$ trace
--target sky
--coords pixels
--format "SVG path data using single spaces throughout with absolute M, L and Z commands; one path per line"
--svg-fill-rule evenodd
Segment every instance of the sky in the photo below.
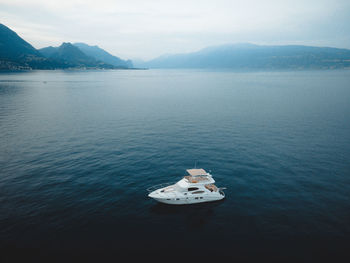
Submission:
M 269 45 L 297 44 L 319 46 L 328 46 L 342 48 L 350 48 L 350 0 L 230 0 L 123 0 L 0 0 L 0 22 L 9 27 L 36 48 L 40 48 L 48 46 L 58 46 L 63 42 L 82 42 L 92 45 L 97 45 L 111 53 L 125 59 L 140 59 L 147 60 L 164 54 L 181 53 L 196 51 L 209 46 L 233 43 L 249 43 Z

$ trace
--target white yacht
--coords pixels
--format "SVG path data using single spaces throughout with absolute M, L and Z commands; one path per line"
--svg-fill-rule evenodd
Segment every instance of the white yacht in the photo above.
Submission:
M 203 169 L 189 169 L 185 171 L 189 174 L 185 176 L 181 180 L 174 184 L 166 184 L 156 185 L 147 189 L 150 192 L 148 196 L 162 203 L 179 205 L 186 204 L 191 204 L 198 203 L 221 200 L 226 196 L 222 190 L 226 188 L 219 188 L 214 185 L 215 181 L 210 173 L 207 172 Z

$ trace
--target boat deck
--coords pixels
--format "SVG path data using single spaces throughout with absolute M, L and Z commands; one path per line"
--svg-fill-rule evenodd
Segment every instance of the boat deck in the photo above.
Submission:
M 209 185 L 205 185 L 205 189 L 206 188 L 212 192 L 214 191 L 214 192 L 218 191 L 218 188 L 213 184 L 207 184 Z

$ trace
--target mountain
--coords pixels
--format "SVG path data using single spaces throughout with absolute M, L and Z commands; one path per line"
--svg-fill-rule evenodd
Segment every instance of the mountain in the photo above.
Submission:
M 155 68 L 222 68 L 245 69 L 318 69 L 341 68 L 350 67 L 350 50 L 334 48 L 291 45 L 281 46 L 268 46 L 249 44 L 232 44 L 220 46 L 209 47 L 196 52 L 184 54 L 165 55 L 136 66 Z
M 101 68 L 106 69 L 129 68 L 133 67 L 131 60 L 124 61 L 95 46 L 94 47 L 81 43 L 77 43 L 76 46 L 69 43 L 64 43 L 58 47 L 49 47 L 36 50 L 34 47 L 24 40 L 9 28 L 2 24 L 0 24 L 0 70 L 19 70 L 42 69 L 55 69 L 78 68 Z M 81 46 L 84 51 L 83 51 L 77 46 Z
M 115 68 L 114 66 L 97 60 L 94 58 L 87 55 L 78 48 L 70 43 L 63 42 L 61 46 L 57 47 L 50 47 L 39 49 L 40 53 L 46 57 L 55 61 L 57 61 L 65 65 L 65 67 L 72 67 L 95 68 Z
M 319 69 L 350 68 L 350 49 L 344 49 L 325 47 L 300 46 L 296 45 L 276 46 L 271 46 L 248 44 L 231 44 L 221 46 L 209 47 L 193 53 L 169 55 L 164 55 L 155 59 L 146 62 L 136 61 L 138 67 L 163 68 L 229 68 L 241 70 L 250 69 L 256 70 L 265 69 Z M 129 60 L 123 60 L 110 54 L 97 46 L 92 46 L 82 43 L 64 43 L 58 47 L 49 47 L 37 50 L 13 31 L 4 25 L 0 23 L 0 70 L 41 69 L 88 68 L 104 68 L 108 69 L 121 68 L 132 68 L 134 64 Z
M 20 37 L 13 31 L 9 28 L 2 24 L 0 24 L 0 69 L 37 69 L 41 68 L 45 69 L 49 69 L 53 67 L 53 63 L 40 54 L 36 49 L 27 42 Z
M 125 68 L 133 68 L 133 65 L 131 60 L 123 60 L 118 57 L 112 55 L 106 51 L 97 46 L 91 46 L 84 43 L 74 43 L 73 45 L 77 47 L 82 51 L 89 56 L 94 58 L 97 60 L 102 61 L 108 64 L 110 64 L 116 67 Z

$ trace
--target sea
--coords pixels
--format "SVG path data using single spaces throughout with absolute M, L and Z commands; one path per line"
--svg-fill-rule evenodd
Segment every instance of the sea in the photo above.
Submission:
M 139 257 L 145 262 L 177 260 L 183 262 L 194 262 L 206 260 L 232 262 L 321 262 L 350 262 L 350 70 L 258 71 L 151 69 L 147 70 L 93 70 L 4 72 L 0 73 L 0 262 L 26 262 L 30 259 L 46 262 L 92 261 L 97 262 L 128 262 Z M 191 205 L 175 206 L 160 204 L 148 197 L 147 188 L 157 184 L 178 181 L 185 175 L 185 170 L 196 167 L 210 171 L 218 187 L 226 187 L 224 201 Z

